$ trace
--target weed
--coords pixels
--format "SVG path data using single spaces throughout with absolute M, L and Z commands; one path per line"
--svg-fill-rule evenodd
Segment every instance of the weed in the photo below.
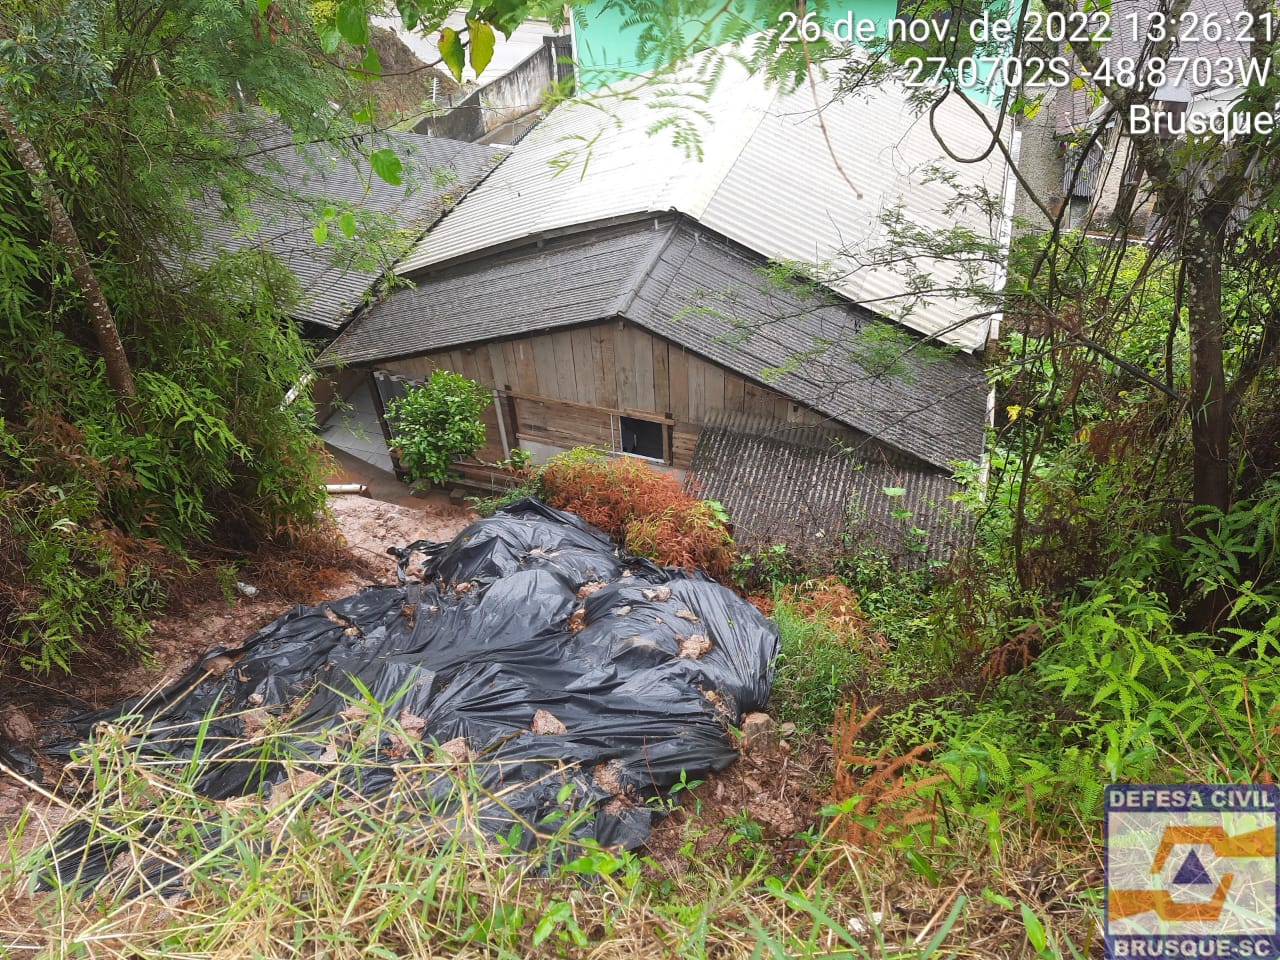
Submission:
M 483 517 L 491 516 L 501 509 L 528 497 L 545 499 L 545 493 L 537 469 L 526 468 L 516 474 L 517 484 L 493 496 L 487 497 L 466 497 L 467 501 Z
M 669 506 L 656 515 L 637 515 L 627 523 L 624 544 L 631 553 L 652 558 L 665 565 L 679 566 L 688 569 L 701 569 L 720 580 L 727 578 L 735 558 L 733 541 L 725 521 L 723 510 L 711 501 L 697 501 L 686 498 L 686 502 Z
M 348 789 L 374 745 L 391 733 L 412 744 L 412 736 L 371 702 L 352 712 L 349 727 L 336 743 L 305 745 L 295 735 L 263 730 L 257 759 L 278 763 L 283 775 L 271 792 L 220 801 L 195 793 L 196 763 L 147 755 L 128 728 L 103 729 L 76 767 L 94 789 L 79 806 L 45 791 L 48 806 L 21 820 L 5 840 L 15 855 L 0 866 L 0 945 L 36 955 L 155 958 L 181 953 L 220 959 L 247 956 L 432 957 L 806 956 L 836 948 L 854 956 L 876 956 L 898 941 L 900 958 L 938 957 L 943 942 L 961 932 L 965 904 L 958 900 L 914 942 L 876 912 L 870 891 L 849 898 L 848 862 L 835 847 L 812 860 L 818 867 L 803 880 L 770 874 L 772 858 L 761 827 L 743 813 L 731 825 L 731 856 L 686 859 L 677 873 L 657 874 L 653 860 L 582 837 L 573 816 L 542 829 L 517 821 L 492 840 L 483 825 L 506 806 L 504 789 L 486 790 L 465 764 L 435 754 L 429 743 L 410 747 L 386 793 L 366 798 Z M 50 875 L 49 837 L 55 825 L 94 832 L 112 852 L 109 874 L 85 900 L 74 861 L 63 863 L 63 880 L 47 892 L 31 892 L 31 877 Z M 537 831 L 538 846 L 522 842 Z
M 866 674 L 868 660 L 867 651 L 856 640 L 823 620 L 807 618 L 784 600 L 774 605 L 773 616 L 780 632 L 780 650 L 771 701 L 771 711 L 796 723 L 799 729 L 816 732 L 830 727 L 853 679 Z
M 775 543 L 758 549 L 754 552 L 741 554 L 733 570 L 734 581 L 744 590 L 768 589 L 772 590 L 781 585 L 794 581 L 798 577 L 799 564 L 791 555 L 785 544 Z

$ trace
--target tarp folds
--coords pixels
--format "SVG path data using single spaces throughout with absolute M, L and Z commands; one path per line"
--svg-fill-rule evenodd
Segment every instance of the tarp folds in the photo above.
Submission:
M 748 602 L 704 577 L 621 556 L 609 539 L 576 516 L 528 498 L 470 526 L 448 545 L 420 542 L 397 552 L 401 585 L 369 587 L 346 599 L 293 609 L 231 650 L 212 650 L 183 678 L 158 696 L 71 720 L 75 737 L 47 747 L 50 754 L 67 756 L 99 721 L 141 717 L 143 751 L 185 761 L 199 753 L 197 790 L 215 799 L 268 791 L 287 776 L 280 762 L 257 763 L 263 719 L 283 726 L 297 761 L 320 760 L 327 731 L 350 730 L 353 704 L 367 703 L 369 695 L 428 740 L 465 747 L 481 787 L 511 791 L 481 814 L 486 828 L 504 835 L 514 820 L 538 827 L 565 815 L 565 802 L 586 813 L 575 834 L 633 849 L 647 838 L 652 808 L 644 801 L 663 795 L 684 776 L 692 779 L 732 763 L 737 752 L 728 727 L 767 703 L 778 646 L 777 629 Z M 347 787 L 368 796 L 388 790 L 405 755 L 389 730 L 345 779 Z M 58 875 L 92 880 L 109 862 L 109 846 L 83 828 L 60 838 Z M 437 814 L 454 786 L 434 772 L 412 787 Z M 427 558 L 420 580 L 406 574 L 418 554 Z
M 23 777 L 38 783 L 41 779 L 41 772 L 37 761 L 30 751 L 24 747 L 0 737 L 0 764 Z

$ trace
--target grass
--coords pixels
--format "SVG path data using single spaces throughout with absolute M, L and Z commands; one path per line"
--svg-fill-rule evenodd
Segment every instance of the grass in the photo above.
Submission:
M 989 935 L 991 903 L 974 887 L 972 869 L 948 887 L 949 866 L 969 867 L 969 856 L 944 854 L 931 878 L 912 873 L 901 849 L 865 851 L 812 830 L 794 850 L 743 815 L 732 818 L 733 857 L 699 854 L 690 846 L 661 863 L 644 853 L 609 850 L 575 838 L 572 815 L 540 838 L 534 853 L 518 853 L 519 834 L 534 827 L 517 821 L 498 838 L 483 828 L 485 819 L 504 809 L 509 793 L 483 791 L 469 767 L 439 753 L 432 744 L 417 744 L 399 766 L 393 786 L 382 796 L 361 797 L 344 789 L 386 722 L 373 717 L 355 739 L 323 761 L 284 761 L 287 777 L 271 795 L 212 800 L 191 790 L 193 764 L 148 757 L 125 729 L 105 731 L 70 771 L 95 789 L 71 801 L 61 797 L 77 786 L 68 780 L 5 834 L 10 856 L 0 871 L 0 955 L 12 957 L 83 957 L 137 960 L 155 957 L 486 957 L 831 957 L 916 959 L 981 955 L 965 947 Z M 57 831 L 79 824 L 118 844 L 105 880 L 90 886 L 71 862 L 61 884 L 39 893 L 32 878 L 50 876 L 48 846 Z M 296 756 L 296 742 L 270 730 L 260 735 L 264 755 Z M 449 785 L 425 803 L 420 785 L 428 779 Z M 928 904 L 927 911 L 895 912 L 903 901 Z M 685 816 L 685 828 L 696 833 L 698 820 Z
M 839 707 L 849 699 L 851 686 L 884 670 L 890 646 L 863 613 L 857 596 L 834 577 L 778 588 L 774 594 L 771 614 L 780 631 L 780 648 L 770 708 L 805 731 L 828 733 Z
M 837 709 L 845 699 L 850 678 L 864 675 L 868 667 L 863 652 L 821 620 L 806 619 L 787 603 L 778 603 L 774 608 L 773 616 L 779 628 L 781 644 L 770 708 L 807 732 L 818 732 L 830 727 Z
M 1046 837 L 1036 799 L 992 813 L 939 802 L 944 792 L 897 791 L 897 801 L 870 806 L 858 846 L 844 838 L 855 796 L 838 801 L 824 792 L 833 781 L 829 730 L 851 679 L 892 677 L 898 647 L 886 643 L 847 588 L 829 582 L 778 593 L 774 611 L 783 641 L 770 713 L 798 727 L 793 743 L 816 744 L 826 770 L 802 785 L 787 773 L 808 761 L 783 749 L 768 762 L 753 757 L 698 786 L 681 784 L 654 814 L 675 810 L 642 851 L 611 850 L 581 839 L 577 813 L 540 830 L 511 811 L 510 789 L 486 790 L 477 770 L 413 736 L 368 703 L 332 738 L 300 752 L 297 736 L 271 725 L 257 734 L 258 758 L 278 762 L 285 777 L 271 793 L 213 801 L 192 788 L 200 765 L 144 751 L 140 731 L 105 727 L 53 790 L 26 785 L 43 798 L 0 838 L 10 853 L 0 864 L 0 957 L 198 958 L 371 957 L 792 958 L 1088 957 L 1098 913 L 1094 827 Z M 50 843 L 60 830 L 78 826 L 115 845 L 105 880 L 89 885 L 70 860 L 54 889 L 37 890 L 35 879 L 50 876 Z M 388 733 L 405 749 L 388 790 L 373 797 L 346 789 Z M 740 802 L 759 791 L 822 812 L 782 831 Z M 871 788 L 875 776 L 853 764 L 844 780 Z M 903 804 L 929 805 L 926 818 L 913 819 Z M 864 745 L 869 756 L 894 737 Z
M 162 957 L 314 957 L 742 956 L 887 956 L 861 870 L 850 851 L 823 857 L 787 879 L 769 873 L 773 860 L 760 848 L 726 871 L 722 861 L 689 859 L 675 879 L 647 857 L 572 839 L 572 821 L 544 836 L 534 854 L 514 852 L 520 825 L 495 840 L 481 825 L 506 798 L 479 789 L 465 766 L 433 757 L 428 744 L 402 763 L 391 791 L 366 799 L 340 789 L 359 762 L 360 746 L 327 764 L 287 764 L 288 778 L 271 796 L 212 801 L 190 790 L 190 765 L 155 761 L 141 754 L 135 741 L 119 732 L 99 739 L 79 765 L 97 787 L 91 798 L 77 805 L 45 791 L 47 806 L 23 819 L 6 837 L 12 856 L 0 883 L 0 942 L 9 956 Z M 62 884 L 47 892 L 33 891 L 32 876 L 49 877 L 48 843 L 57 831 L 77 823 L 120 845 L 105 879 L 90 887 L 73 864 Z M 890 954 L 906 958 L 942 956 L 941 943 L 960 920 L 959 909 L 942 918 L 922 942 Z M 426 778 L 446 778 L 452 785 L 441 802 L 424 806 L 416 786 Z M 293 745 L 267 742 L 281 734 L 267 734 L 263 746 L 280 754 Z

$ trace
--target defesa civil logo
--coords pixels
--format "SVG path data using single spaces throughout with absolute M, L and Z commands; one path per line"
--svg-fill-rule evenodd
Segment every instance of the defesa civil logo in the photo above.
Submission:
M 1106 941 L 1108 958 L 1266 957 L 1280 960 L 1280 911 L 1278 905 L 1277 819 L 1280 814 L 1280 789 L 1272 785 L 1111 785 L 1106 790 Z

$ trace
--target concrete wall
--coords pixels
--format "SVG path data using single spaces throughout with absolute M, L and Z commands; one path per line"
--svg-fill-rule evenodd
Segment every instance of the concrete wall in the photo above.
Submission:
M 560 61 L 569 56 L 567 37 L 544 36 L 543 46 L 511 71 L 473 92 L 447 113 L 424 119 L 414 128 L 414 132 L 472 142 L 492 142 L 490 135 L 536 113 L 541 107 L 545 93 L 563 77 L 566 68 Z
M 1056 88 L 1046 89 L 1040 109 L 1033 118 L 1020 118 L 1015 126 L 1021 135 L 1017 168 L 1038 202 L 1056 215 L 1063 201 L 1063 163 L 1056 130 L 1058 111 L 1057 97 L 1060 91 Z M 1051 225 L 1023 185 L 1019 182 L 1015 196 L 1015 233 L 1019 235 L 1045 230 Z
M 1128 232 L 1129 236 L 1143 236 L 1152 215 L 1153 205 L 1149 192 L 1140 179 L 1135 189 L 1130 185 L 1126 191 L 1126 176 L 1132 177 L 1132 170 L 1126 173 L 1132 144 L 1122 133 L 1118 124 L 1103 132 L 1098 142 L 1101 148 L 1101 164 L 1094 178 L 1094 186 L 1088 197 L 1064 197 L 1064 177 L 1068 172 L 1055 127 L 1055 113 L 1047 102 L 1036 118 L 1019 120 L 1018 127 L 1022 135 L 1019 169 L 1043 204 L 1055 215 L 1064 203 L 1070 206 L 1062 220 L 1064 228 L 1109 233 L 1116 227 L 1116 212 L 1127 192 L 1132 195 Z M 1016 193 L 1015 218 L 1020 234 L 1046 230 L 1049 225 L 1020 183 Z
M 611 4 L 604 0 L 591 0 L 584 4 L 573 7 L 579 84 L 583 90 L 595 90 L 605 85 L 653 71 L 662 65 L 659 52 L 639 50 L 643 26 L 629 22 L 634 11 L 625 4 Z M 737 39 L 761 30 L 777 29 L 788 32 L 783 42 L 795 42 L 795 30 L 788 20 L 756 11 L 751 4 L 735 2 L 726 5 L 719 0 L 697 0 L 697 2 L 678 5 L 678 24 L 673 19 L 672 28 L 678 27 L 686 44 L 695 50 Z M 868 19 L 876 21 L 879 36 L 898 12 L 898 0 L 860 0 L 856 4 L 843 0 L 809 0 L 804 9 L 817 25 L 829 30 L 852 14 L 852 22 Z

